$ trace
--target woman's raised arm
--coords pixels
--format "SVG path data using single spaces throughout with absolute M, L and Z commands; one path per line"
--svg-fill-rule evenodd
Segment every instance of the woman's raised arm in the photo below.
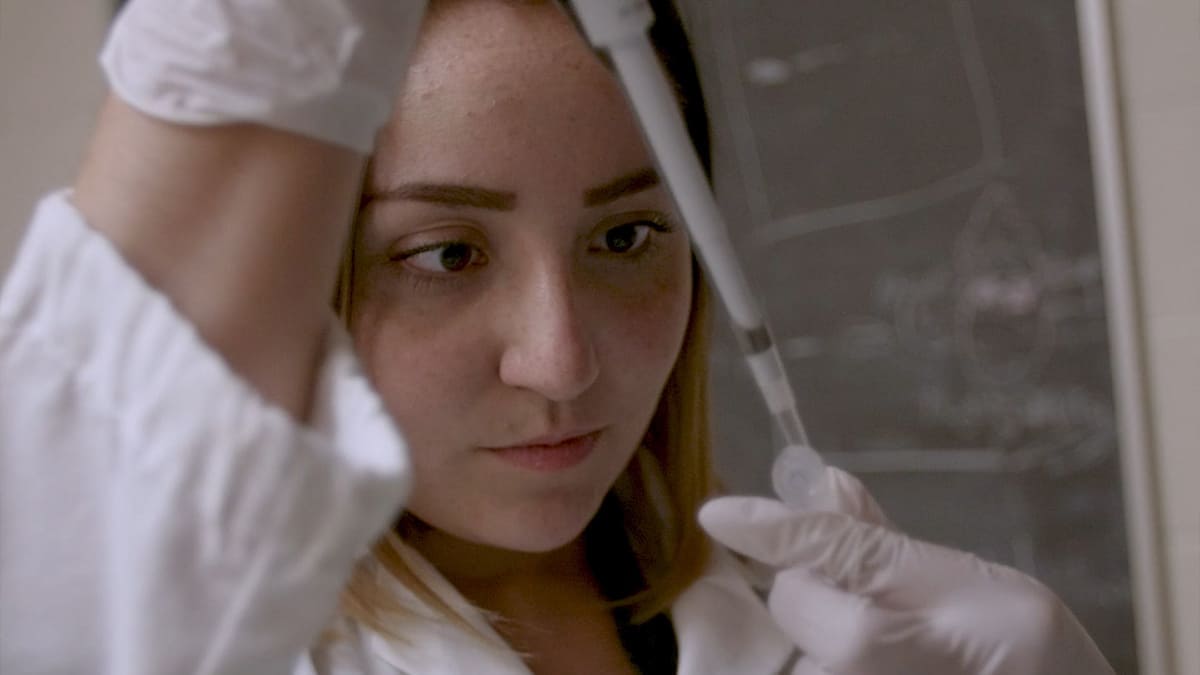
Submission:
M 0 652 L 0 671 L 145 675 L 156 673 L 289 673 L 336 611 L 338 596 L 355 562 L 393 518 L 407 491 L 411 469 L 401 440 L 327 309 L 337 262 L 351 217 L 364 156 L 389 113 L 425 3 L 418 0 L 132 0 L 116 24 L 102 58 L 112 89 L 73 193 L 49 195 L 40 205 L 0 296 Z
M 131 265 L 166 295 L 231 365 L 266 397 L 302 417 L 321 342 L 334 275 L 357 196 L 364 157 L 390 110 L 424 3 L 416 0 L 238 0 L 234 2 L 134 0 L 119 18 L 101 58 L 114 94 L 105 106 L 75 188 L 74 202 L 90 225 L 111 240 Z
M 72 198 L 86 221 L 115 245 L 129 263 L 166 296 L 238 373 L 267 398 L 299 418 L 305 417 L 324 332 L 328 327 L 329 301 L 337 266 L 360 183 L 363 156 L 353 150 L 260 125 L 186 126 L 154 119 L 114 96 L 106 103 Z

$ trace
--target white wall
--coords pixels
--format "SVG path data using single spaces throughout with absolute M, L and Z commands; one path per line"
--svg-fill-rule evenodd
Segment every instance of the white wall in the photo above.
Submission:
M 1176 672 L 1180 675 L 1200 675 L 1200 208 L 1196 202 L 1200 194 L 1200 3 L 1195 0 L 1112 0 L 1132 205 L 1132 219 L 1148 353 L 1148 379 L 1153 405 L 1150 421 L 1155 446 L 1170 607 L 1175 636 Z
M 36 199 L 50 188 L 68 184 L 73 176 L 104 89 L 95 57 L 113 4 L 105 0 L 0 0 L 0 272 L 5 270 Z

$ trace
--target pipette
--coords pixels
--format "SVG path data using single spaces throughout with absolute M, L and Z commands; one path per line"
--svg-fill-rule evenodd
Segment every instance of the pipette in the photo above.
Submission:
M 737 342 L 786 445 L 773 461 L 772 483 L 779 498 L 796 508 L 813 508 L 827 503 L 824 462 L 809 443 L 781 358 L 761 310 L 738 263 L 722 216 L 684 122 L 671 83 L 649 39 L 648 31 L 655 17 L 647 0 L 570 0 L 577 18 L 593 45 L 607 51 L 658 164 L 659 172 L 673 197 L 709 275 L 732 320 Z

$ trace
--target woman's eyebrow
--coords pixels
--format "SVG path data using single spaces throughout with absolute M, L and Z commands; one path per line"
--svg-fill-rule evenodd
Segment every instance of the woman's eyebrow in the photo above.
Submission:
M 612 181 L 585 191 L 583 197 L 585 206 L 591 207 L 602 205 L 622 197 L 642 191 L 659 185 L 660 181 L 659 175 L 655 169 L 650 167 L 645 167 L 619 177 Z
M 517 199 L 516 193 L 458 184 L 424 183 L 419 182 L 396 185 L 383 190 L 365 193 L 363 197 L 363 203 L 379 200 L 417 201 L 452 206 L 504 211 L 515 210 Z

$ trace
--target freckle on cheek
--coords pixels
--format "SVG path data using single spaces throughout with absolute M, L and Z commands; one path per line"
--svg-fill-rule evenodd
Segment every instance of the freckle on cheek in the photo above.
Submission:
M 680 338 L 686 324 L 686 318 L 689 305 L 689 298 L 683 297 L 679 289 L 672 289 L 670 293 L 658 294 L 652 299 L 644 297 L 633 307 L 627 308 L 624 328 L 631 339 L 635 339 L 641 348 L 658 352 L 674 351 L 675 341 Z

